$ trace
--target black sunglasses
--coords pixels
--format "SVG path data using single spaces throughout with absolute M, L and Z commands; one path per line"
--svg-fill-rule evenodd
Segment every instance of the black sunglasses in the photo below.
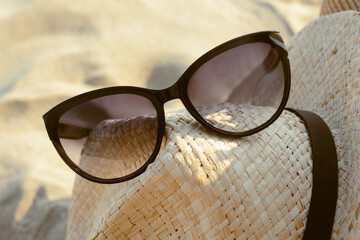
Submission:
M 257 133 L 271 124 L 276 120 L 284 109 L 290 92 L 290 68 L 286 49 L 280 35 L 275 31 L 264 31 L 241 36 L 220 45 L 206 53 L 193 63 L 183 74 L 175 84 L 163 90 L 153 90 L 135 87 L 112 87 L 95 90 L 71 98 L 59 104 L 46 113 L 43 117 L 49 137 L 61 157 L 69 167 L 82 177 L 94 182 L 107 184 L 124 182 L 136 177 L 145 171 L 148 165 L 154 161 L 159 152 L 165 129 L 164 103 L 173 99 L 180 98 L 184 106 L 195 119 L 206 128 L 224 136 L 241 137 Z M 102 138 L 110 138 L 114 135 L 121 138 L 123 148 L 131 154 L 131 148 L 138 146 L 145 149 L 148 154 L 136 157 L 137 161 L 130 161 L 126 159 L 119 159 L 106 153 L 100 157 L 92 154 L 101 148 L 98 140 Z M 252 118 L 244 124 L 244 119 Z M 90 148 L 92 152 L 83 151 Z

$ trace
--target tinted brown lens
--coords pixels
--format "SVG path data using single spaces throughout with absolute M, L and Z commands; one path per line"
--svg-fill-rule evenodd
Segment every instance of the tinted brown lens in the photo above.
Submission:
M 58 134 L 62 145 L 66 153 L 71 160 L 84 171 L 93 176 L 106 179 L 122 177 L 131 174 L 140 168 L 149 159 L 155 148 L 157 136 L 157 112 L 151 101 L 144 97 L 132 94 L 119 94 L 106 96 L 91 100 L 76 106 L 68 111 L 59 119 L 58 128 Z
M 197 70 L 189 80 L 188 89 L 188 95 L 191 102 L 203 118 L 210 124 L 219 129 L 230 132 L 243 132 L 248 131 L 260 126 L 269 120 L 275 113 L 279 107 L 283 97 L 284 87 L 284 69 L 278 53 L 270 44 L 259 42 L 247 44 L 231 49 L 220 54 L 208 61 Z

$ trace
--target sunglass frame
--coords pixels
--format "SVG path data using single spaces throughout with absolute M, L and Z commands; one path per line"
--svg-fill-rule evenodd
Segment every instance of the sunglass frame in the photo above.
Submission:
M 165 130 L 165 120 L 164 103 L 173 99 L 179 98 L 189 113 L 203 126 L 207 129 L 226 137 L 242 137 L 251 135 L 260 131 L 272 124 L 280 115 L 285 108 L 290 92 L 291 78 L 288 54 L 282 39 L 277 31 L 262 31 L 241 36 L 226 42 L 214 48 L 203 55 L 192 64 L 188 68 L 181 76 L 176 83 L 166 89 L 158 90 L 147 89 L 138 87 L 123 86 L 102 88 L 81 94 L 71 98 L 57 105 L 43 115 L 43 118 L 49 137 L 58 153 L 65 163 L 75 172 L 82 177 L 93 182 L 105 184 L 111 184 L 118 183 L 130 180 L 145 172 L 150 163 L 154 162 L 160 150 L 162 140 Z M 58 134 L 58 123 L 61 116 L 70 109 L 80 104 L 97 98 L 115 94 L 135 94 L 149 99 L 155 107 L 157 114 L 157 122 L 158 126 L 157 141 L 153 153 L 143 166 L 136 171 L 123 177 L 107 179 L 96 177 L 84 171 L 79 167 L 69 158 L 61 144 Z M 263 124 L 251 130 L 239 133 L 235 132 L 228 132 L 214 127 L 201 117 L 191 102 L 189 98 L 187 89 L 190 78 L 202 65 L 223 52 L 242 45 L 257 42 L 269 43 L 277 52 L 282 63 L 284 72 L 284 86 L 283 97 L 278 109 L 270 119 Z

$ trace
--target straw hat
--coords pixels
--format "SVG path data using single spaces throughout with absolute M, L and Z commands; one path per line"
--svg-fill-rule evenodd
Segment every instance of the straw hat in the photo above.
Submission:
M 104 185 L 93 183 L 78 177 L 75 182 L 69 217 L 67 239 L 167 239 L 300 239 L 303 235 L 310 204 L 312 181 L 312 157 L 308 134 L 303 122 L 291 112 L 285 111 L 274 124 L 257 134 L 241 139 L 219 137 L 205 130 L 185 112 L 167 114 L 167 125 L 162 148 L 158 157 L 145 173 L 129 182 L 111 185 Z M 337 149 L 339 170 L 338 200 L 332 235 L 332 239 L 358 239 L 360 235 L 360 67 L 360 13 L 353 11 L 347 11 L 320 17 L 308 25 L 287 44 L 292 70 L 292 88 L 288 106 L 298 109 L 310 110 L 321 116 L 331 129 Z M 124 154 L 129 158 L 137 158 L 147 146 L 136 148 L 129 154 L 128 149 L 124 149 L 116 136 L 106 137 L 113 127 L 110 123 L 101 126 L 102 136 L 90 137 L 92 141 L 101 143 L 101 148 L 92 148 L 93 144 L 87 145 L 83 157 L 90 158 L 95 155 L 99 160 L 103 156 L 116 158 Z M 128 131 L 137 131 L 135 125 Z

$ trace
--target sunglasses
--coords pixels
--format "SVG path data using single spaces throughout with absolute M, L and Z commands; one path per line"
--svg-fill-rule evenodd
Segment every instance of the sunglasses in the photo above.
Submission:
M 106 184 L 123 182 L 135 178 L 144 172 L 149 164 L 153 162 L 159 153 L 165 130 L 165 117 L 163 105 L 168 101 L 179 98 L 187 110 L 204 128 L 224 136 L 237 137 L 249 136 L 262 130 L 274 122 L 284 109 L 290 92 L 290 68 L 286 49 L 282 39 L 277 31 L 264 31 L 241 36 L 224 43 L 207 52 L 193 63 L 172 86 L 161 90 L 154 90 L 136 87 L 112 87 L 95 90 L 73 97 L 57 105 L 47 112 L 43 117 L 49 137 L 61 157 L 68 166 L 80 176 L 94 182 Z M 119 146 L 130 155 L 122 159 L 109 153 L 105 153 L 101 156 L 96 156 L 95 152 L 101 148 L 101 139 L 106 139 L 113 141 L 122 141 Z M 144 153 L 137 156 L 129 157 L 136 148 L 141 148 Z

